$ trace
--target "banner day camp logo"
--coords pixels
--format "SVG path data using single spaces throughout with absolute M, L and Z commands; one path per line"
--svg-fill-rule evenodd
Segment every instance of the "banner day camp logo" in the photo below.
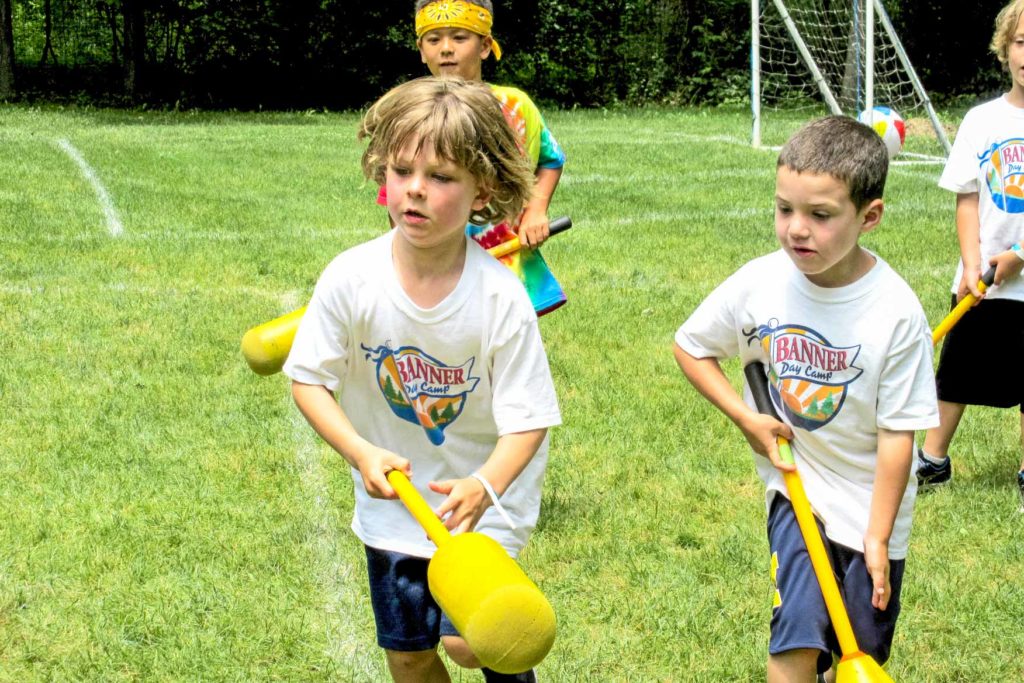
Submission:
M 994 144 L 978 157 L 980 166 L 984 171 L 987 186 L 994 204 L 1007 213 L 1016 214 L 1024 213 L 1024 138 L 1013 138 L 1008 140 Z
M 864 371 L 853 364 L 861 349 L 860 345 L 845 347 L 834 346 L 820 334 L 808 327 L 797 325 L 781 325 L 774 319 L 767 324 L 745 332 L 749 342 L 759 341 L 769 360 L 769 389 L 775 407 L 786 415 L 792 425 L 811 431 L 826 425 L 840 412 L 850 386 Z
M 444 430 L 458 418 L 463 409 L 467 395 L 475 390 L 480 378 L 471 375 L 475 357 L 469 359 L 460 366 L 450 366 L 414 347 L 404 346 L 394 351 L 386 344 L 372 349 L 364 345 L 360 347 L 367 352 L 365 358 L 376 364 L 378 386 L 393 413 L 403 420 L 422 427 L 431 443 L 438 446 L 445 441 Z

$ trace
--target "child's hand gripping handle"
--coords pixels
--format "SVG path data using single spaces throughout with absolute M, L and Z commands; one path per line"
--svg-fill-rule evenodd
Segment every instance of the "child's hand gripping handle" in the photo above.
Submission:
M 811 507 L 798 472 L 782 472 L 792 506 L 835 631 L 842 651 L 846 655 L 859 652 L 859 648 L 826 551 L 815 522 Z M 744 373 L 759 412 L 779 419 L 770 396 L 764 365 L 756 361 L 744 367 Z M 780 458 L 785 462 L 793 463 L 793 457 L 787 440 L 781 436 L 777 438 Z
M 410 513 L 424 529 L 431 540 L 440 548 L 445 543 L 453 537 L 422 496 L 411 483 L 404 473 L 399 470 L 390 470 L 386 475 L 389 482 Z
M 968 293 L 950 312 L 940 323 L 932 333 L 933 345 L 937 345 L 938 343 L 975 303 L 978 299 L 972 294 Z M 996 266 L 991 266 L 981 277 L 978 284 L 978 289 L 983 293 L 993 284 L 996 272 Z
M 500 258 L 509 254 L 519 251 L 522 247 L 518 237 L 513 238 L 488 249 L 489 253 L 496 258 Z M 562 216 L 549 222 L 549 236 L 553 236 L 567 230 L 572 227 L 572 219 L 568 216 Z

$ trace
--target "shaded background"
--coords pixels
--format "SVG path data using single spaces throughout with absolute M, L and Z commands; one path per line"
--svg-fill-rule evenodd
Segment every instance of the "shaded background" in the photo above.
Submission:
M 414 47 L 413 0 L 119 0 L 0 0 L 0 100 L 153 107 L 263 109 L 353 109 L 362 107 L 395 83 L 425 72 Z M 498 65 L 489 59 L 483 76 L 488 80 L 522 87 L 546 105 L 573 106 L 718 104 L 747 101 L 750 0 L 496 0 L 495 33 L 507 55 Z M 1006 78 L 987 49 L 995 16 L 1005 1 L 889 0 L 886 6 L 919 74 L 938 105 L 964 97 L 988 96 L 1006 88 Z

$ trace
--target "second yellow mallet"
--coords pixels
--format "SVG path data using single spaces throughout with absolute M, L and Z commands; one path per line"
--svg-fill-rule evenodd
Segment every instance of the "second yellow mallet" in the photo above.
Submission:
M 836 683 L 893 683 L 891 678 L 874 659 L 859 649 L 851 623 L 808 499 L 797 471 L 785 471 L 783 475 L 790 501 L 809 555 L 813 570 L 819 584 L 831 622 L 842 652 L 842 656 L 836 668 Z M 759 362 L 752 362 L 743 369 L 759 412 L 779 419 L 771 400 L 764 365 Z M 787 439 L 778 436 L 779 457 L 786 463 L 795 464 Z
M 486 667 L 503 674 L 521 673 L 536 667 L 551 649 L 555 636 L 555 615 L 551 606 L 539 589 L 500 545 L 488 536 L 475 532 L 452 535 L 404 474 L 396 469 L 387 474 L 388 480 L 406 507 L 438 548 L 428 566 L 428 585 L 434 598 L 450 619 L 476 657 Z

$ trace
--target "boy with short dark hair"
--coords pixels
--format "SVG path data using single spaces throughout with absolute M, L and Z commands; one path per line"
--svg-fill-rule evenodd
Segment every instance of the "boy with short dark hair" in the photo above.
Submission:
M 679 366 L 693 385 L 739 427 L 759 457 L 754 462 L 766 488 L 769 542 L 776 590 L 767 665 L 768 681 L 812 681 L 831 668 L 838 643 L 790 505 L 781 471 L 793 469 L 779 460 L 776 436 L 792 439 L 793 454 L 826 542 L 861 650 L 881 663 L 888 659 L 896 621 L 916 489 L 912 478 L 914 431 L 937 425 L 930 331 L 920 303 L 908 286 L 882 259 L 859 245 L 860 236 L 879 226 L 884 208 L 882 196 L 889 162 L 885 146 L 872 129 L 847 117 L 827 117 L 804 126 L 783 147 L 776 166 L 775 229 L 782 249 L 747 263 L 708 296 L 677 332 L 674 352 Z M 783 422 L 757 412 L 748 390 L 742 400 L 721 369 L 718 359 L 738 356 L 744 365 L 758 360 L 769 368 L 769 391 Z
M 1020 407 L 1022 440 L 1024 436 L 1024 372 L 1018 358 L 1024 341 L 1024 280 L 1020 276 L 1024 261 L 1021 244 L 1024 240 L 1024 167 L 1024 0 L 1012 0 L 998 13 L 991 48 L 1012 79 L 1008 93 L 971 109 L 964 118 L 938 185 L 956 193 L 956 222 L 961 258 L 952 286 L 953 306 L 969 292 L 980 300 L 949 333 L 944 342 L 936 375 L 941 425 L 927 433 L 922 449 L 918 451 L 918 481 L 923 487 L 948 483 L 953 475 L 948 450 L 967 405 L 981 405 L 1000 408 Z M 987 367 L 999 368 L 1000 382 L 980 382 L 977 371 L 978 352 L 983 349 Z M 980 273 L 996 265 L 995 286 L 983 294 L 977 289 Z M 1016 484 L 1024 503 L 1024 459 L 1016 473 Z

